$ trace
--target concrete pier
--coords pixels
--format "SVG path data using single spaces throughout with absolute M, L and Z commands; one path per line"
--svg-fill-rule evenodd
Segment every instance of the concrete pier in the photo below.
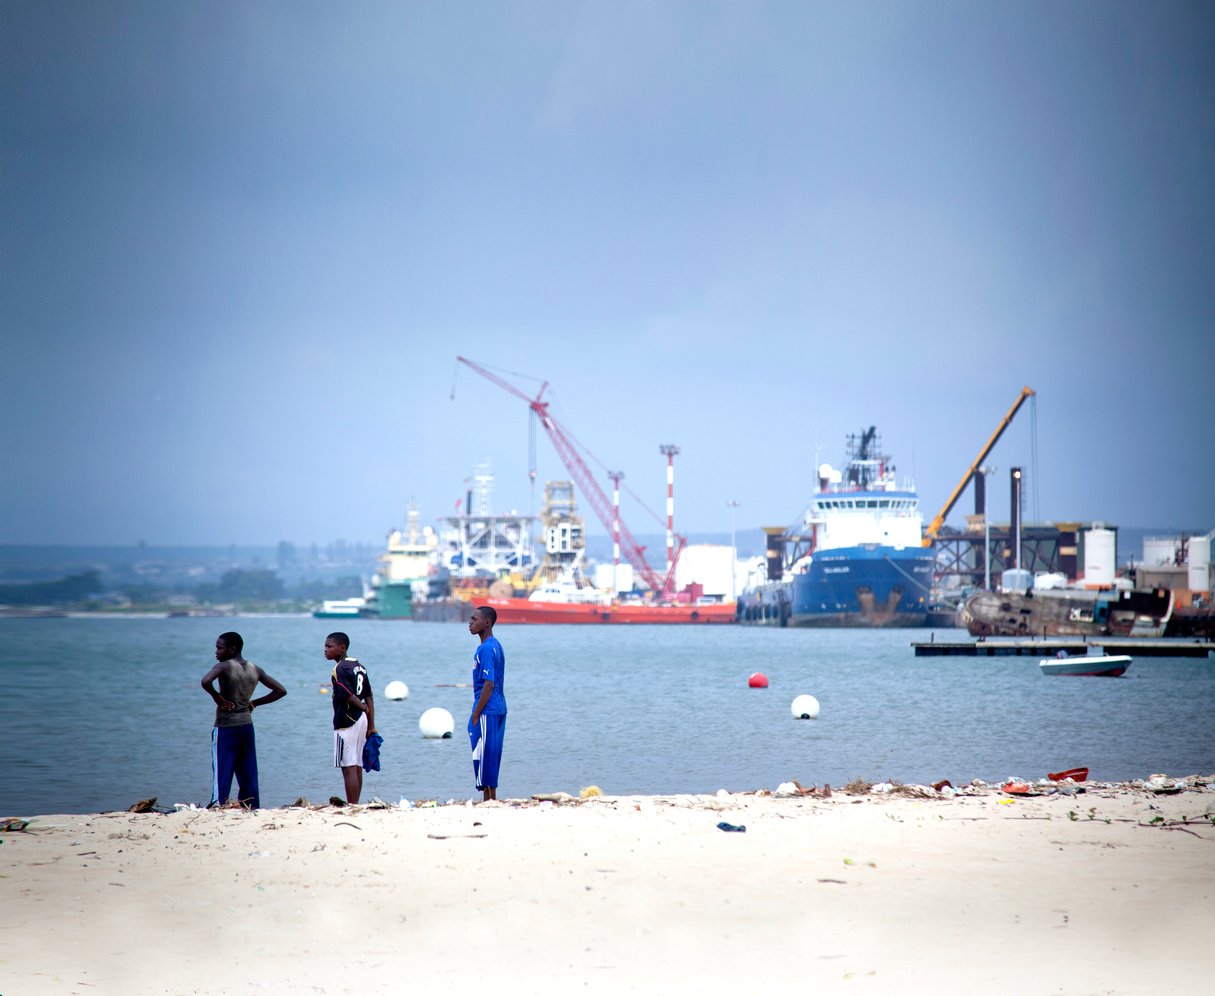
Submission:
M 1113 655 L 1127 654 L 1136 657 L 1208 657 L 1215 661 L 1215 642 L 1206 640 L 1160 639 L 1117 637 L 1106 638 L 1057 637 L 1053 638 L 993 638 L 970 640 L 915 642 L 911 644 L 916 656 L 1010 656 L 1053 657 L 1061 650 L 1074 657 L 1087 654 L 1090 646 L 1103 648 L 1105 653 Z

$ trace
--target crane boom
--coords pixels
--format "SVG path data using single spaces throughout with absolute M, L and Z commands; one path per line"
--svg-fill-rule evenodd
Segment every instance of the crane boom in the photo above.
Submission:
M 975 474 L 982 465 L 1024 402 L 1037 392 L 1025 385 L 1016 400 L 1000 422 L 994 432 L 955 488 L 947 501 L 923 533 L 922 542 L 923 547 L 930 547 L 936 539 L 948 515 Z
M 608 532 L 613 533 L 615 519 L 611 502 L 580 455 L 570 435 L 549 411 L 549 403 L 541 399 L 548 386 L 547 380 L 533 399 L 514 385 L 465 357 L 457 356 L 458 361 L 526 403 L 535 414 L 551 440 L 559 456 Z M 622 551 L 628 561 L 654 591 L 667 598 L 673 593 L 675 565 L 686 541 L 682 536 L 671 567 L 666 577 L 661 577 L 645 560 L 643 550 L 621 519 L 619 525 Z

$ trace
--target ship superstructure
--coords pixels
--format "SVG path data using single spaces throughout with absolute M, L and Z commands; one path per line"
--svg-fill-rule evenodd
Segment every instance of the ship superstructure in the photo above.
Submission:
M 443 565 L 450 573 L 454 588 L 486 587 L 495 580 L 529 575 L 534 562 L 532 532 L 536 517 L 512 512 L 505 515 L 491 511 L 494 476 L 490 462 L 479 464 L 474 479 L 475 487 L 468 490 L 463 511 L 442 520 L 445 526 L 440 535 Z
M 544 550 L 543 557 L 531 580 L 531 588 L 566 578 L 581 580 L 585 551 L 584 521 L 577 511 L 573 480 L 550 480 L 545 482 L 545 503 L 541 518 L 543 533 Z
M 389 532 L 385 552 L 379 556 L 379 570 L 374 577 L 363 615 L 386 619 L 412 617 L 414 601 L 427 597 L 430 577 L 436 567 L 439 544 L 438 535 L 431 526 L 421 526 L 416 502 L 411 500 L 407 510 L 405 530 L 394 528 Z
M 921 546 L 922 519 L 917 495 L 911 482 L 898 483 L 890 456 L 881 453 L 876 428 L 847 437 L 847 464 L 841 472 L 824 463 L 817 469 L 818 485 L 800 522 L 786 530 L 769 530 L 768 581 L 743 594 L 737 612 L 741 622 L 791 626 L 922 626 L 925 622 L 934 566 L 933 552 Z

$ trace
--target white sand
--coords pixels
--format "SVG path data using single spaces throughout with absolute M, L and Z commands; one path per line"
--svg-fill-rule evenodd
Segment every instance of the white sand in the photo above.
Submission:
M 1164 797 L 1131 788 L 1091 788 L 1085 795 L 1011 800 L 996 792 L 950 800 L 835 795 L 830 799 L 753 796 L 601 799 L 566 805 L 501 803 L 404 811 L 332 808 L 39 817 L 26 832 L 3 832 L 0 991 L 11 996 L 80 993 L 563 993 L 804 992 L 1207 993 L 1215 982 L 1215 791 L 1202 788 Z M 718 831 L 719 820 L 747 826 L 745 834 Z

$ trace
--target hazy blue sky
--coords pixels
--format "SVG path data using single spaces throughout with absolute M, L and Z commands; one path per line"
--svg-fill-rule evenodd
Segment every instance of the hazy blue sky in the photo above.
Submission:
M 1208 3 L 661 3 L 0 2 L 0 323 L 4 392 L 1 542 L 211 543 L 379 539 L 415 495 L 426 520 L 451 512 L 478 460 L 493 458 L 501 508 L 527 508 L 527 407 L 464 369 L 452 380 L 456 354 L 551 381 L 559 417 L 656 510 L 666 499 L 661 442 L 677 442 L 677 529 L 729 530 L 727 499 L 739 499 L 738 528 L 792 522 L 809 497 L 816 458 L 839 464 L 845 435 L 874 423 L 931 519 L 1025 383 L 1037 390 L 1037 514 L 1043 519 L 1102 519 L 1124 526 L 1215 527 L 1215 6 Z M 1009 466 L 1034 467 L 1028 406 L 993 454 L 992 515 L 1007 518 Z M 567 476 L 541 436 L 540 479 Z M 634 532 L 651 531 L 652 520 L 625 505 Z

